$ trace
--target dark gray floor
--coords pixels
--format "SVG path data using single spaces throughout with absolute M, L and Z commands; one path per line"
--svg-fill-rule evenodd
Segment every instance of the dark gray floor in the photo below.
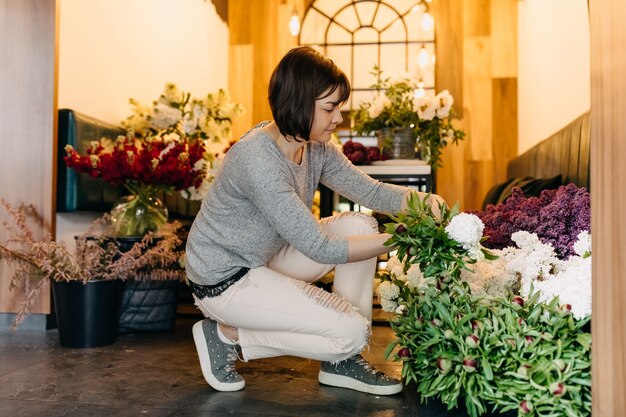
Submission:
M 207 385 L 202 377 L 191 335 L 191 326 L 197 319 L 181 317 L 172 333 L 123 335 L 111 346 L 88 349 L 73 349 L 59 347 L 57 331 L 0 331 L 0 417 L 107 416 L 312 416 L 433 417 L 437 416 L 458 417 L 467 415 L 459 411 L 448 412 L 440 403 L 421 405 L 413 386 L 407 386 L 401 394 L 389 397 L 362 394 L 348 390 L 321 386 L 316 379 L 319 362 L 291 357 L 282 357 L 237 364 L 246 381 L 246 389 L 233 393 L 218 393 Z M 396 376 L 401 372 L 398 364 L 384 361 L 383 352 L 393 335 L 389 327 L 375 325 L 371 349 L 363 355 L 378 367 Z

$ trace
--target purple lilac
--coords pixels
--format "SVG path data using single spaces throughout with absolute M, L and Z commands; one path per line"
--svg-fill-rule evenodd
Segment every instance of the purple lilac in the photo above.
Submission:
M 487 248 L 500 249 L 514 245 L 510 236 L 517 231 L 523 230 L 537 234 L 542 242 L 551 244 L 560 258 L 565 259 L 574 254 L 573 245 L 576 241 L 579 233 L 584 230 L 590 231 L 590 196 L 587 190 L 571 183 L 554 190 L 543 190 L 539 197 L 524 197 L 522 190 L 518 188 L 514 188 L 511 196 L 503 203 L 496 205 L 488 205 L 485 211 L 474 212 L 485 224 L 485 234 L 489 238 L 483 243 Z

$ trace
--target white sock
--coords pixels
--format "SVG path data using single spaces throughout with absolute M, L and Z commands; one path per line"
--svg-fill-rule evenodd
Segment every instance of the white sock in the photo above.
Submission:
M 217 333 L 220 340 L 224 343 L 226 343 L 231 345 L 235 345 L 236 343 L 236 341 L 231 340 L 224 335 L 221 329 L 221 327 L 219 323 L 218 322 L 217 329 Z

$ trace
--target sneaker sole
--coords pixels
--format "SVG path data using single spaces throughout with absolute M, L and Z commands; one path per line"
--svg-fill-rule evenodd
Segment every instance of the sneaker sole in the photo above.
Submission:
M 243 389 L 245 385 L 245 381 L 243 381 L 232 383 L 225 383 L 216 379 L 211 370 L 211 363 L 205 336 L 201 320 L 193 325 L 192 332 L 194 341 L 197 351 L 203 376 L 207 383 L 213 388 L 218 391 L 237 391 Z
M 324 372 L 320 370 L 318 375 L 318 379 L 320 383 L 331 386 L 352 389 L 361 392 L 377 395 L 393 395 L 399 393 L 403 390 L 403 384 L 401 383 L 394 385 L 370 385 L 346 376 L 338 375 Z

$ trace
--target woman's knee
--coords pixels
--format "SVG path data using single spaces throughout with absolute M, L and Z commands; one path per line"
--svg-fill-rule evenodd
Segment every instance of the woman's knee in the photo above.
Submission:
M 343 318 L 337 321 L 337 337 L 335 341 L 338 352 L 336 353 L 349 357 L 362 351 L 367 344 L 370 332 L 370 324 L 368 320 L 357 312 L 355 311 Z
M 365 235 L 378 233 L 378 223 L 372 216 L 357 212 L 353 212 L 347 211 L 328 219 L 328 223 L 326 225 L 333 234 L 341 236 Z

